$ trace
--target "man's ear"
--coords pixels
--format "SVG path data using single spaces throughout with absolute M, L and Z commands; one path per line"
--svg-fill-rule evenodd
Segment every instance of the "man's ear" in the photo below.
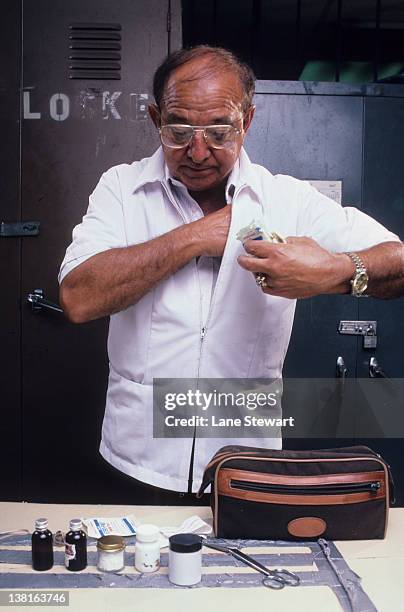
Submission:
M 148 107 L 148 111 L 152 121 L 157 129 L 160 127 L 161 120 L 159 108 L 154 104 L 150 104 Z
M 247 132 L 251 124 L 255 111 L 256 108 L 253 104 L 248 110 L 245 115 L 244 117 L 243 128 L 245 133 Z

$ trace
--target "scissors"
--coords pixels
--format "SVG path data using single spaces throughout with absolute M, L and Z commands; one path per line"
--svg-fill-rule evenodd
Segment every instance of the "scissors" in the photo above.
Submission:
M 225 546 L 214 543 L 204 541 L 203 545 L 208 547 L 230 555 L 263 574 L 262 584 L 266 587 L 273 589 L 281 589 L 286 586 L 298 586 L 300 583 L 300 578 L 298 575 L 283 568 L 271 570 L 266 567 L 247 554 L 242 552 L 239 548 Z

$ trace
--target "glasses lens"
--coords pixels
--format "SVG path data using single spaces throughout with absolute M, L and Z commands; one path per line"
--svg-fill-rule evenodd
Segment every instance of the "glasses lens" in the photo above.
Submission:
M 205 128 L 206 139 L 209 146 L 216 148 L 221 148 L 228 147 L 234 144 L 236 135 L 236 132 L 232 126 L 226 126 L 212 126 Z
M 193 131 L 191 127 L 179 125 L 166 125 L 161 127 L 161 136 L 163 144 L 170 147 L 176 147 L 180 148 L 187 145 L 191 139 Z

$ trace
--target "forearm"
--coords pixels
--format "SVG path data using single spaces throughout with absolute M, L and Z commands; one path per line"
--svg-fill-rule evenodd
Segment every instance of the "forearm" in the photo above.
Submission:
M 362 260 L 366 268 L 369 277 L 368 288 L 365 294 L 378 298 L 388 298 L 397 297 L 404 294 L 404 244 L 396 242 L 385 242 L 362 251 L 356 251 Z M 351 280 L 354 276 L 355 272 L 355 266 L 352 260 L 344 253 L 334 254 L 335 259 L 335 263 L 332 267 L 334 272 L 329 275 L 330 283 L 327 289 L 327 293 L 351 293 Z
M 378 298 L 388 298 L 397 297 L 404 294 L 404 244 L 396 242 L 385 242 L 362 251 L 354 251 L 359 255 L 365 266 L 369 277 L 368 287 L 366 294 Z M 335 270 L 334 284 L 331 280 L 327 293 L 351 293 L 351 285 L 350 280 L 354 277 L 355 271 L 355 266 L 351 259 L 343 253 L 335 255 Z M 333 278 L 331 274 L 330 279 Z
M 123 248 L 112 249 L 95 255 L 76 268 L 64 278 L 60 288 L 60 302 L 67 317 L 73 322 L 80 323 L 106 316 L 125 309 L 138 301 L 159 282 L 177 271 L 197 255 L 197 243 L 189 223 L 157 238 L 141 244 Z
M 382 298 L 389 298 L 398 297 L 404 294 L 404 247 L 403 243 L 397 242 L 389 242 L 380 244 L 366 250 L 359 252 L 367 270 L 369 278 L 368 290 L 367 293 L 373 297 Z

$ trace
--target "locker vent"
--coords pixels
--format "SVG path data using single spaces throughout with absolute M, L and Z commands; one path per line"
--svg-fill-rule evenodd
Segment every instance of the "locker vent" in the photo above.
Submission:
M 121 25 L 112 23 L 71 23 L 69 27 L 69 51 L 68 55 L 69 63 L 69 79 L 121 80 Z

